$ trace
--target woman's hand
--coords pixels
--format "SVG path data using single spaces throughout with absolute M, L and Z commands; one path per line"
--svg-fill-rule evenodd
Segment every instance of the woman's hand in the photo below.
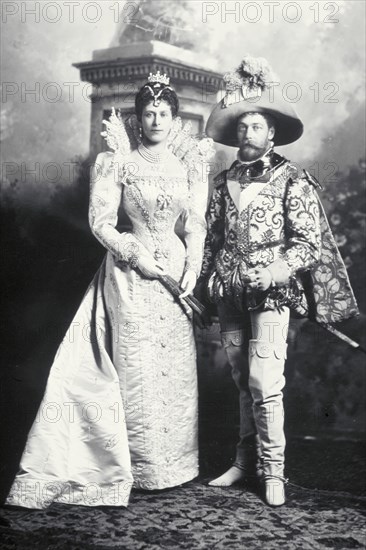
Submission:
M 182 299 L 192 293 L 193 289 L 195 288 L 197 277 L 195 271 L 191 270 L 187 270 L 184 275 L 183 278 L 181 285 L 184 291 L 178 298 Z
M 249 285 L 252 288 L 257 289 L 263 291 L 267 290 L 271 286 L 272 280 L 272 275 L 268 268 L 257 268 L 255 269 L 249 270 L 247 274 L 250 280 Z
M 137 264 L 138 269 L 140 270 L 143 275 L 149 278 L 158 278 L 163 275 L 165 275 L 165 270 L 162 265 L 157 262 L 152 255 L 146 253 L 142 253 L 139 257 Z

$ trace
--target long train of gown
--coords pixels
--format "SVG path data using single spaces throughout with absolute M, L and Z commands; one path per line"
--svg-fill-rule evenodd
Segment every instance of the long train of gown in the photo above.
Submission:
M 112 176 L 110 166 L 111 154 L 105 153 L 96 159 L 102 167 L 102 177 L 95 179 L 91 194 L 90 218 L 93 232 L 109 250 L 84 297 L 54 360 L 43 399 L 29 435 L 18 473 L 5 503 L 33 508 L 43 508 L 54 502 L 92 506 L 101 505 L 127 506 L 132 486 L 148 489 L 160 489 L 181 484 L 194 478 L 198 473 L 196 352 L 190 315 L 157 280 L 143 277 L 134 269 L 121 262 L 123 250 L 132 243 L 152 247 L 151 235 L 137 198 L 144 197 L 144 204 L 154 217 L 167 256 L 165 269 L 175 278 L 180 279 L 188 257 L 200 265 L 204 232 L 205 191 L 191 199 L 192 191 L 187 192 L 187 178 L 176 158 L 168 158 L 173 167 L 164 178 L 170 197 L 163 203 L 157 199 L 161 194 L 161 176 L 157 185 L 155 165 L 152 174 L 146 160 L 133 156 L 140 164 L 140 175 L 125 187 Z M 119 234 L 115 228 L 122 195 L 125 209 L 133 224 L 132 233 Z M 181 214 L 183 218 L 186 235 L 186 248 L 174 232 L 175 222 Z M 170 173 L 173 169 L 178 176 L 172 178 Z

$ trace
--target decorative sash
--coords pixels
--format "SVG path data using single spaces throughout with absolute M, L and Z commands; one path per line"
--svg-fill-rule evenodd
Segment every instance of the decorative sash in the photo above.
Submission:
M 239 213 L 241 213 L 257 196 L 270 182 L 264 182 L 256 181 L 251 183 L 248 187 L 243 190 L 241 190 L 238 180 L 231 180 L 227 179 L 227 184 L 230 195 Z

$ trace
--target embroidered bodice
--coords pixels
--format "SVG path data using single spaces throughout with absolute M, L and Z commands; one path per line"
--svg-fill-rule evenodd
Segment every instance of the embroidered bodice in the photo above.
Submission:
M 96 160 L 92 182 L 90 206 L 90 223 L 93 233 L 104 246 L 120 261 L 128 263 L 133 255 L 138 255 L 141 246 L 145 247 L 156 259 L 165 264 L 168 269 L 177 259 L 177 255 L 184 256 L 186 269 L 190 268 L 199 273 L 202 259 L 204 238 L 206 230 L 205 213 L 207 194 L 207 185 L 202 181 L 191 182 L 182 163 L 169 150 L 157 156 L 150 154 L 140 146 L 122 159 L 111 153 L 101 153 Z M 116 228 L 118 210 L 121 202 L 132 223 L 132 232 L 119 233 Z M 185 248 L 175 232 L 176 223 L 179 218 L 182 224 Z

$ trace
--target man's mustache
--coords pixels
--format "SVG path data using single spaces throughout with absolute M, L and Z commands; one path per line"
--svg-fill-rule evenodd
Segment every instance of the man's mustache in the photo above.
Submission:
M 242 145 L 242 147 L 247 147 L 255 149 L 260 149 L 262 148 L 257 146 L 257 145 L 250 141 L 244 141 Z

